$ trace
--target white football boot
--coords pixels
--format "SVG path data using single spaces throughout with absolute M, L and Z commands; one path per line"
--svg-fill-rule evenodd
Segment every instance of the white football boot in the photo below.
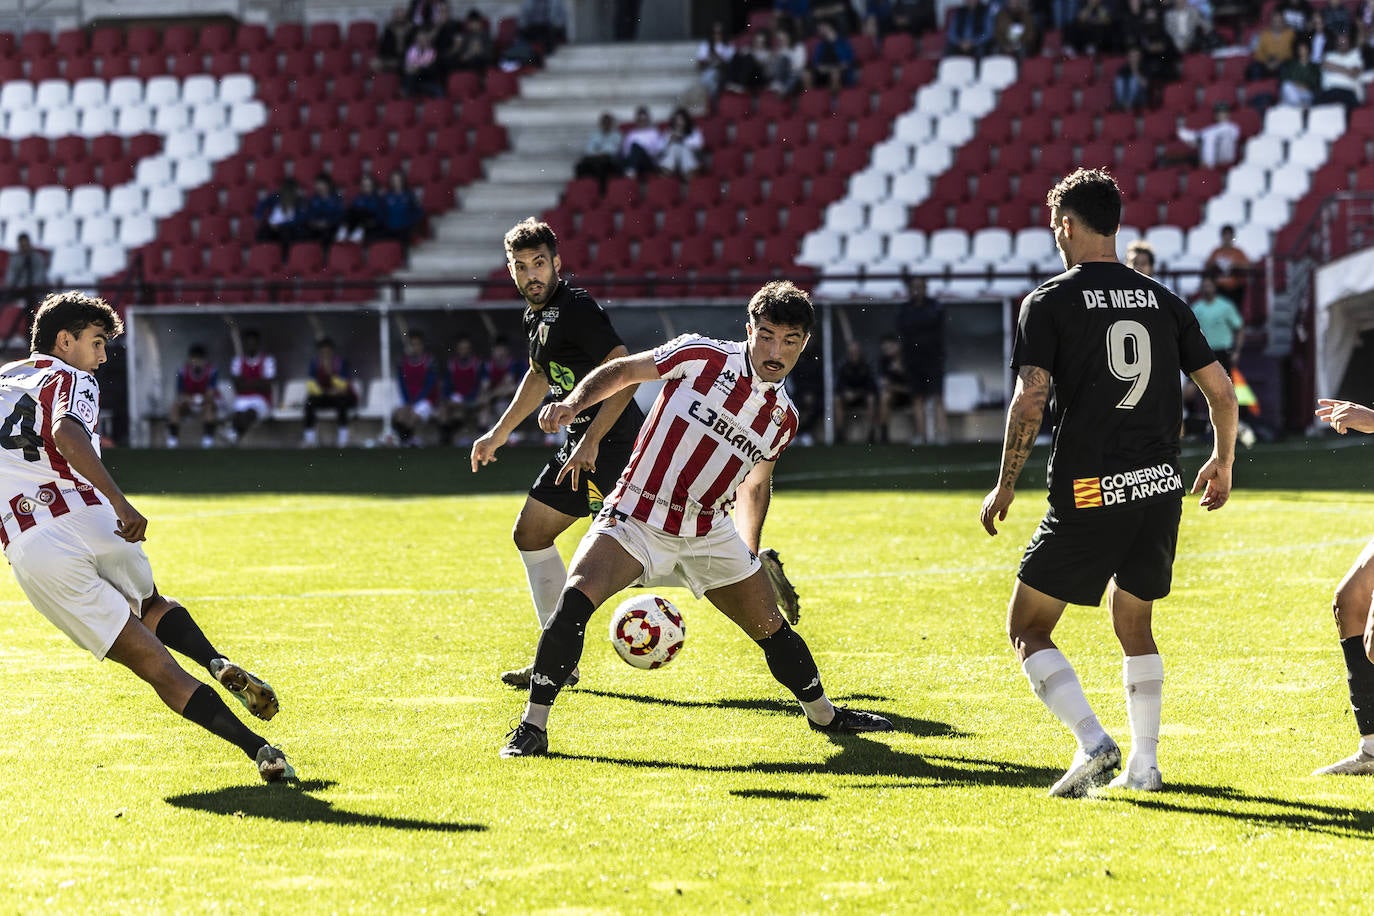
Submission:
M 1138 771 L 1133 769 L 1128 766 L 1121 773 L 1108 784 L 1109 788 L 1151 792 L 1157 792 L 1162 790 L 1163 786 L 1160 770 L 1155 766 L 1151 766 Z
M 1369 754 L 1362 748 L 1353 755 L 1328 766 L 1315 770 L 1312 775 L 1316 776 L 1331 775 L 1374 775 L 1374 754 Z
M 1051 797 L 1083 797 L 1091 787 L 1102 784 L 1106 776 L 1120 765 L 1121 755 L 1118 745 L 1108 735 L 1089 751 L 1079 747 L 1069 769 L 1048 791 Z

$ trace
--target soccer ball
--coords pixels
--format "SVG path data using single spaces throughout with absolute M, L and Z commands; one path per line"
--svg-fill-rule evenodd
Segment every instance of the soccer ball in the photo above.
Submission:
M 668 664 L 681 650 L 685 641 L 685 622 L 681 613 L 671 602 L 657 595 L 645 594 L 625 601 L 618 606 L 611 617 L 609 635 L 615 650 L 629 664 L 640 669 L 655 669 Z

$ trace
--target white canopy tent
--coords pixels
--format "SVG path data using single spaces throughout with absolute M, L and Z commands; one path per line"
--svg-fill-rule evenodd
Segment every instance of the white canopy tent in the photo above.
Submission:
M 1330 397 L 1337 392 L 1362 333 L 1374 328 L 1374 249 L 1368 249 L 1342 257 L 1316 271 L 1314 287 L 1317 391 L 1319 396 Z

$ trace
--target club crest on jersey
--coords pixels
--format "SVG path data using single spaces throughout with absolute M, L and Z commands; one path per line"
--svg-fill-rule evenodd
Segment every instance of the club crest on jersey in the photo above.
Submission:
M 780 425 L 784 422 L 785 412 L 782 406 L 778 405 L 773 408 L 771 416 L 773 424 Z
M 28 497 L 22 497 L 14 506 L 16 514 L 30 515 L 34 512 L 36 505 L 34 501 Z
M 95 421 L 95 404 L 79 399 L 74 402 L 74 411 L 79 418 L 89 425 Z
M 547 345 L 547 343 L 549 332 L 549 323 L 544 322 L 539 325 L 536 335 L 541 345 Z
M 38 503 L 44 506 L 50 506 L 54 503 L 56 496 L 53 492 L 47 489 L 40 489 L 37 493 L 35 497 Z

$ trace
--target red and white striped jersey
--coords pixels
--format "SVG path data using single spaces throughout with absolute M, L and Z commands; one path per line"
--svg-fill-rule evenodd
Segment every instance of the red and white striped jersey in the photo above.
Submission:
M 719 341 L 696 335 L 684 335 L 654 350 L 653 355 L 664 384 L 638 436 L 629 462 L 606 505 L 675 536 L 704 536 L 734 505 L 736 489 L 756 464 L 776 459 L 796 435 L 798 414 L 781 383 L 764 382 L 756 377 L 749 362 L 746 343 Z
M 52 433 L 53 423 L 66 416 L 76 420 L 90 434 L 92 445 L 99 454 L 99 438 L 96 433 L 99 417 L 99 388 L 94 376 L 49 355 L 36 354 L 0 368 L 0 455 L 0 546 L 7 547 L 13 540 L 45 520 L 61 516 L 77 508 L 108 503 L 95 488 L 69 466 L 56 447 Z

